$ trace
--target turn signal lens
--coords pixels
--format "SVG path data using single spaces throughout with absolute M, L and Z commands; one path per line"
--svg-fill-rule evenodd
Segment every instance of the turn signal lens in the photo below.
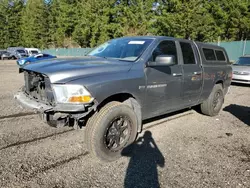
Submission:
M 90 102 L 92 98 L 90 97 L 92 96 L 73 96 L 69 98 L 68 102 L 77 103 L 86 103 Z

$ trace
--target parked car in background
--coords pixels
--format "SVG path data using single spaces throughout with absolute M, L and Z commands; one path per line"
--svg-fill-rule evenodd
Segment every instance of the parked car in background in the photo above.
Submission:
M 250 55 L 248 55 L 240 57 L 238 61 L 232 65 L 233 73 L 233 77 L 232 82 L 237 83 L 250 84 Z
M 29 64 L 33 62 L 37 62 L 36 61 L 48 59 L 56 58 L 58 57 L 49 54 L 45 54 L 42 53 L 38 54 L 37 54 L 30 57 L 18 59 L 17 62 L 18 65 L 22 67 L 23 66 L 27 64 Z
M 19 72 L 24 72 L 25 86 L 14 96 L 23 106 L 41 113 L 40 117 L 51 126 L 60 127 L 70 125 L 77 129 L 85 125 L 85 144 L 92 155 L 104 161 L 111 161 L 120 156 L 122 151 L 135 140 L 138 133 L 142 131 L 142 120 L 147 119 L 194 106 L 199 105 L 203 113 L 209 116 L 216 116 L 220 111 L 224 102 L 225 96 L 231 83 L 232 75 L 232 68 L 229 62 L 227 54 L 224 48 L 218 46 L 187 40 L 165 37 L 144 36 L 146 37 L 127 37 L 111 40 L 96 48 L 85 57 L 81 58 L 53 60 L 53 64 L 49 61 L 42 61 L 22 67 Z
M 0 58 L 1 60 L 10 59 L 11 57 L 10 53 L 5 50 L 0 50 Z
M 25 50 L 25 48 L 21 47 L 11 47 L 7 48 L 7 50 L 10 54 L 11 55 L 11 59 L 18 59 L 28 57 L 28 55 Z
M 41 53 L 41 51 L 37 48 L 25 48 L 26 53 L 30 56 L 31 56 Z

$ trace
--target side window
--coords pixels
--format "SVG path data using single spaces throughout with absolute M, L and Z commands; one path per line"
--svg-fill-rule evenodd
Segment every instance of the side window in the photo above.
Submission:
M 225 55 L 224 55 L 223 51 L 219 50 L 215 50 L 216 56 L 218 61 L 226 61 Z
M 213 49 L 211 49 L 203 48 L 203 52 L 207 61 L 215 61 L 216 59 L 215 54 Z
M 178 62 L 176 46 L 174 41 L 162 41 L 155 49 L 153 52 L 152 57 L 152 61 L 155 61 L 156 57 L 160 55 L 173 55 L 175 58 L 175 63 L 177 64 Z
M 181 49 L 182 51 L 184 64 L 196 64 L 194 53 L 192 47 L 190 43 L 182 42 L 180 42 Z

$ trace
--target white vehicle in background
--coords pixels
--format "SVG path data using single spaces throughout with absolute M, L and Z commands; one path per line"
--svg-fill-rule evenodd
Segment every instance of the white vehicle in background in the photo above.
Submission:
M 30 56 L 31 56 L 41 53 L 41 51 L 37 48 L 25 48 L 25 50 L 29 57 Z
M 232 65 L 233 73 L 233 75 L 232 82 L 237 83 L 246 84 L 250 84 L 250 55 L 246 55 L 241 57 L 240 57 L 238 61 Z

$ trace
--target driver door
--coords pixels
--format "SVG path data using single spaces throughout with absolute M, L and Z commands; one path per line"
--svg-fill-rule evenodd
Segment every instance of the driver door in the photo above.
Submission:
M 164 114 L 170 111 L 174 111 L 176 109 L 180 108 L 182 99 L 181 96 L 183 80 L 183 76 L 182 67 L 179 63 L 177 53 L 176 42 L 171 40 L 165 40 L 160 42 L 156 48 L 153 51 L 150 61 L 155 61 L 157 56 L 164 55 L 169 55 L 174 56 L 175 61 L 173 65 L 155 66 L 147 66 L 145 71 L 146 83 L 146 102 L 147 100 L 146 109 L 146 117 L 152 117 Z

